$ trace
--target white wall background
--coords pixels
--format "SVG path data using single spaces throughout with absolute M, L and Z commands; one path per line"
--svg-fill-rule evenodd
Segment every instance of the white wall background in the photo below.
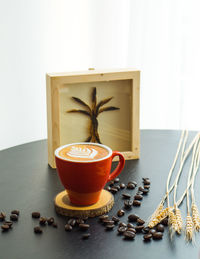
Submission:
M 199 0 L 47 0 L 0 0 L 0 136 L 0 150 L 13 146 L 47 137 L 46 128 L 46 103 L 45 72 L 85 70 L 89 67 L 102 68 L 118 68 L 133 67 L 141 70 L 141 128 L 177 129 L 184 128 L 195 130 L 200 130 L 199 112 L 200 108 L 200 78 L 199 74 L 200 62 L 200 17 L 199 13 L 200 5 Z

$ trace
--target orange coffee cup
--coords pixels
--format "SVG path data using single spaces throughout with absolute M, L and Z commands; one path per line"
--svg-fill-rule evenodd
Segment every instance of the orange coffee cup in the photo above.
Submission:
M 101 192 L 104 187 L 106 183 L 112 180 L 119 175 L 124 167 L 125 161 L 124 157 L 121 153 L 117 151 L 113 151 L 107 146 L 101 144 L 93 143 L 88 143 L 84 142 L 82 143 L 74 143 L 62 146 L 55 150 L 55 155 L 56 165 L 59 177 L 69 196 L 70 200 L 73 204 L 80 205 L 90 205 L 96 203 L 99 199 Z M 117 166 L 115 170 L 110 174 L 111 169 L 112 161 L 115 156 L 119 156 L 119 161 Z

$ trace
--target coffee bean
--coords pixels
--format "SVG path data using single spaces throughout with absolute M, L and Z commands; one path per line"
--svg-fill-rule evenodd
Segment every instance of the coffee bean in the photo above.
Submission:
M 11 214 L 15 214 L 19 216 L 20 213 L 19 210 L 13 210 L 12 209 Z
M 3 232 L 8 231 L 10 227 L 8 226 L 10 225 L 4 224 L 0 226 L 2 227 L 1 228 Z
M 119 225 L 119 227 L 127 227 L 127 224 L 123 222 L 120 222 Z
M 40 225 L 45 225 L 47 221 L 48 220 L 44 217 L 40 217 L 39 221 Z
M 103 221 L 103 224 L 106 225 L 110 224 L 111 225 L 115 223 L 113 220 L 111 220 L 107 219 Z
M 139 218 L 137 220 L 138 225 L 142 225 L 145 224 L 145 221 Z
M 117 213 L 117 216 L 120 217 L 124 216 L 125 212 L 125 211 L 121 209 L 121 211 L 120 209 Z
M 150 229 L 149 227 L 144 227 L 146 228 L 143 228 L 142 232 L 145 234 L 149 233 Z
M 133 206 L 137 206 L 137 207 L 141 205 L 141 202 L 137 200 L 133 200 Z
M 79 224 L 84 224 L 85 223 L 83 219 L 79 218 L 76 220 L 76 222 L 79 226 Z
M 156 234 L 156 230 L 155 229 L 151 229 L 150 228 L 149 233 L 153 235 L 155 232 Z
M 57 222 L 56 224 L 55 222 L 51 225 L 55 228 L 58 228 Z
M 126 187 L 124 183 L 121 183 L 120 186 L 121 189 L 124 189 Z
M 127 228 L 127 231 L 132 231 L 130 232 L 136 233 L 136 232 L 135 228 Z
M 6 214 L 3 212 L 1 212 L 0 215 L 0 221 L 4 221 L 5 217 L 6 219 Z
M 150 189 L 143 189 L 143 195 L 144 195 L 148 194 L 149 190 Z
M 144 188 L 140 186 L 139 188 L 138 186 L 138 191 L 142 192 L 143 193 Z
M 40 212 L 32 212 L 32 218 L 40 218 Z
M 135 185 L 132 183 L 128 183 L 127 188 L 128 189 L 135 189 Z
M 109 186 L 113 186 L 114 185 L 114 181 L 110 181 L 109 184 Z
M 130 199 L 131 197 L 131 195 L 127 193 L 123 193 L 122 196 L 124 199 Z
M 82 235 L 82 239 L 87 239 L 91 236 L 90 233 L 86 233 Z
M 54 218 L 52 217 L 48 218 L 47 221 L 48 225 L 52 225 L 54 222 Z
M 71 225 L 67 224 L 65 226 L 65 231 L 70 232 L 71 232 L 73 228 L 72 227 Z
M 67 223 L 68 224 L 72 226 L 72 227 L 76 225 L 76 219 L 72 218 L 70 218 Z
M 115 188 L 119 191 L 121 189 L 119 185 L 116 185 Z
M 130 209 L 132 207 L 133 203 L 131 200 L 125 200 L 124 202 L 124 206 L 126 209 Z
M 120 219 L 115 216 L 113 216 L 112 219 L 116 225 L 120 220 Z
M 148 176 L 147 178 L 142 178 L 143 182 L 147 180 L 149 180 Z
M 118 183 L 119 182 L 119 178 L 115 178 L 114 181 L 114 183 Z
M 136 222 L 139 217 L 139 216 L 135 214 L 131 214 L 128 216 L 128 220 L 131 222 Z
M 141 195 L 135 195 L 134 198 L 136 200 L 142 200 L 143 198 L 143 196 Z
M 109 224 L 107 225 L 106 226 L 106 230 L 112 230 L 113 229 L 115 225 L 113 224 Z
M 12 228 L 13 222 L 11 221 L 6 221 L 3 223 L 9 226 L 9 228 Z
M 99 215 L 99 220 L 102 221 L 109 218 L 109 216 L 107 215 L 101 215 L 100 217 Z
M 140 226 L 135 226 L 136 233 L 137 232 L 141 232 L 143 230 L 144 226 L 145 225 L 138 225 Z
M 144 185 L 144 189 L 150 189 L 150 185 Z
M 139 191 L 135 194 L 138 195 L 143 195 L 143 192 Z
M 88 224 L 79 224 L 79 228 L 82 230 L 84 230 L 84 231 L 89 229 L 90 225 Z
M 110 185 L 109 187 L 108 185 L 106 188 L 107 191 L 110 191 L 111 189 Z
M 34 231 L 36 234 L 40 234 L 44 231 L 38 226 L 35 226 L 37 227 L 34 227 Z
M 149 180 L 146 180 L 142 182 L 144 183 L 142 184 L 146 185 L 150 185 L 151 184 Z
M 156 226 L 156 230 L 159 232 L 164 232 L 164 225 L 160 224 L 159 224 Z
M 129 228 L 134 228 L 134 225 L 130 223 L 128 223 L 127 226 Z
M 135 237 L 135 233 L 130 231 L 125 231 L 123 234 L 124 238 L 129 240 L 133 240 Z
M 168 218 L 167 217 L 165 218 L 161 221 L 161 224 L 165 225 L 163 226 L 168 226 Z
M 123 234 L 126 230 L 127 228 L 123 226 L 122 226 L 120 227 L 119 227 L 117 231 L 118 231 L 119 234 Z
M 88 216 L 83 216 L 85 217 L 81 217 L 85 222 L 88 218 Z
M 112 194 L 116 194 L 118 191 L 119 190 L 115 187 L 111 187 L 110 191 Z
M 131 183 L 135 185 L 136 186 L 137 186 L 137 182 L 133 181 L 128 182 Z
M 163 233 L 161 232 L 156 232 L 153 234 L 153 238 L 154 240 L 158 240 L 162 239 L 163 235 Z
M 11 214 L 10 216 L 10 220 L 14 221 L 18 221 L 18 215 L 14 214 Z
M 152 237 L 152 234 L 148 233 L 150 234 L 145 234 L 143 237 L 144 241 L 150 241 Z

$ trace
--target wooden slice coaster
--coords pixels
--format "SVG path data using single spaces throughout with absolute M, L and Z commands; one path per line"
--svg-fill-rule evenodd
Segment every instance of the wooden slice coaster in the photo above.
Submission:
M 78 206 L 71 203 L 68 196 L 67 192 L 65 191 L 60 192 L 55 198 L 54 203 L 55 201 L 55 208 L 57 213 L 65 216 L 76 217 L 94 217 L 102 215 L 110 211 L 114 204 L 114 199 L 113 195 L 109 192 L 105 190 L 102 190 L 99 201 L 96 203 L 92 205 L 88 206 Z

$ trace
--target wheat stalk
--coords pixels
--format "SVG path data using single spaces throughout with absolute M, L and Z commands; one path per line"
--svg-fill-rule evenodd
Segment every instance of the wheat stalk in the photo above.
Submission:
M 181 215 L 181 211 L 180 210 L 177 206 L 176 204 L 175 206 L 175 212 L 177 227 L 176 232 L 179 234 L 181 234 L 183 223 Z
M 174 213 L 172 208 L 171 207 L 168 211 L 168 221 L 169 225 L 170 229 L 169 227 L 170 237 L 172 238 L 174 233 L 178 230 L 177 219 Z
M 191 207 L 192 215 L 192 220 L 194 225 L 194 229 L 195 231 L 199 231 L 200 229 L 199 214 L 199 212 L 196 204 L 194 203 L 193 202 Z
M 192 241 L 193 239 L 193 224 L 192 217 L 188 214 L 186 218 L 186 240 L 188 241 Z
M 168 207 L 164 209 L 154 218 L 153 218 L 151 222 L 149 222 L 148 227 L 151 228 L 152 228 L 162 221 L 162 220 L 168 216 L 168 212 L 169 208 Z

